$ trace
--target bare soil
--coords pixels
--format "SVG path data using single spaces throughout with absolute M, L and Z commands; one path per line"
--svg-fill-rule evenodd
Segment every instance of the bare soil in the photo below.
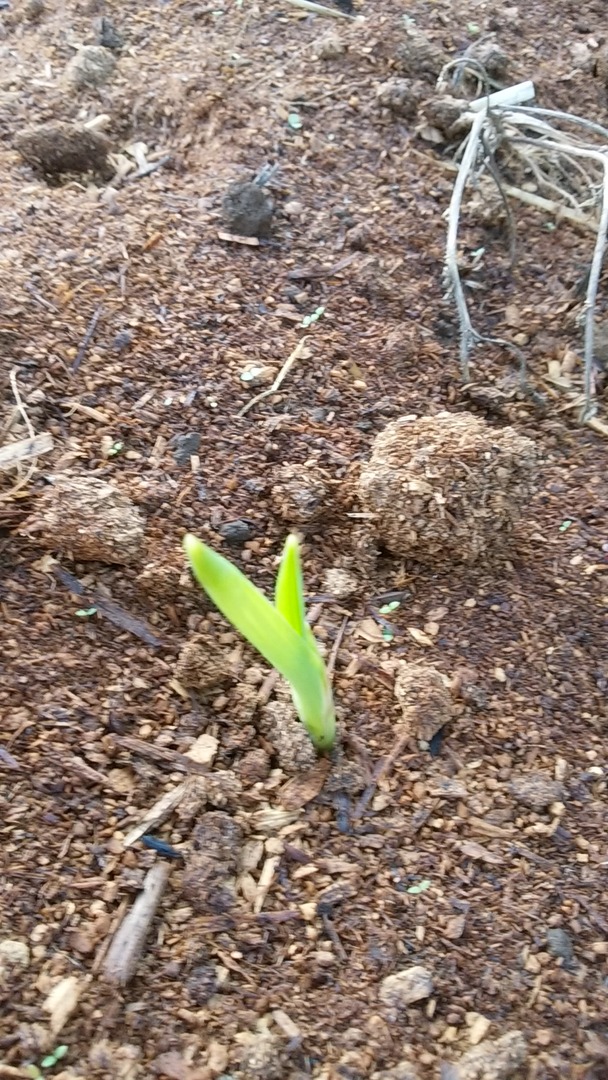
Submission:
M 422 138 L 417 101 L 433 94 L 437 63 L 488 35 L 508 57 L 507 83 L 534 77 L 540 104 L 608 123 L 601 49 L 607 26 L 604 0 L 537 0 L 527 5 L 411 0 L 406 13 L 434 47 L 408 72 L 405 8 L 385 0 L 361 5 L 361 23 L 310 15 L 284 4 L 13 0 L 0 13 L 1 443 L 29 435 L 13 397 L 16 385 L 33 429 L 53 435 L 54 447 L 17 492 L 15 471 L 1 473 L 0 884 L 0 1077 L 25 1077 L 61 1044 L 68 1053 L 41 1073 L 73 1080 L 264 1078 L 455 1080 L 604 1080 L 608 1075 L 607 443 L 601 433 L 578 424 L 574 401 L 581 383 L 581 282 L 589 265 L 594 237 L 514 203 L 519 254 L 511 271 L 503 229 L 463 211 L 462 256 L 477 330 L 518 341 L 528 363 L 525 388 L 510 355 L 492 346 L 475 350 L 470 388 L 458 378 L 458 323 L 442 284 L 446 209 L 453 183 L 452 148 Z M 533 440 L 541 466 L 538 487 L 505 552 L 467 564 L 391 556 L 358 503 L 357 480 L 378 433 L 399 416 L 445 412 L 469 413 Z M 185 530 L 197 532 L 270 590 L 284 536 L 294 526 L 303 533 L 307 591 L 317 633 L 332 659 L 342 738 L 334 757 L 316 762 L 293 733 L 279 686 L 188 580 L 180 543 Z M 167 858 L 128 836 L 164 795 L 175 802 L 147 831 L 182 854 L 155 873 L 161 892 L 151 929 L 126 976 L 107 965 L 109 946 L 152 869 Z M 88 137 L 98 172 L 66 174 L 17 149 L 33 124 L 93 121 L 104 114 L 99 137 Z M 226 216 L 226 192 L 276 164 L 264 187 L 275 207 L 268 237 L 233 237 Z M 50 516 L 58 476 L 96 489 L 75 517 Z M 70 65 L 79 46 L 111 44 L 106 80 Z M 141 142 L 138 164 L 120 180 L 104 174 L 105 138 L 116 155 Z M 99 541 L 101 482 L 114 487 L 112 544 Z M 388 107 L 384 83 L 412 76 L 415 100 Z M 243 411 L 273 380 L 305 334 L 307 338 L 279 390 Z M 548 364 L 569 355 L 572 393 L 548 380 Z M 397 662 L 413 663 L 430 696 L 417 695 Z M 596 317 L 603 326 L 608 305 L 604 277 Z M 72 169 L 81 152 L 61 128 Z

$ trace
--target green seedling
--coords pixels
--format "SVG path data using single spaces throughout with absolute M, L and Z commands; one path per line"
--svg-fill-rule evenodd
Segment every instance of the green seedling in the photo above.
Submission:
M 295 708 L 315 747 L 320 751 L 330 750 L 335 742 L 336 733 L 334 704 L 329 676 L 312 631 L 306 622 L 299 540 L 291 534 L 286 541 L 276 581 L 274 604 L 235 566 L 190 533 L 184 539 L 183 546 L 195 578 L 224 616 L 289 683 Z
M 308 315 L 304 316 L 300 325 L 303 328 L 307 328 L 317 322 L 323 315 L 325 311 L 324 305 L 316 308 L 314 312 Z
M 75 615 L 80 618 L 88 618 L 94 616 L 97 612 L 97 607 L 90 607 L 88 608 L 80 608 L 75 611 Z
M 43 1080 L 44 1075 L 40 1070 L 54 1068 L 67 1054 L 69 1049 L 67 1045 L 59 1045 L 49 1054 L 40 1061 L 39 1066 L 33 1064 L 26 1067 L 27 1071 L 33 1080 Z

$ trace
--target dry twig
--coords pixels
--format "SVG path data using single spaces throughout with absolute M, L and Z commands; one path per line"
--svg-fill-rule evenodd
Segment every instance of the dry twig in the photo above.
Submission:
M 168 882 L 171 871 L 171 863 L 159 860 L 151 868 L 146 877 L 143 888 L 115 935 L 113 939 L 102 967 L 102 975 L 108 981 L 124 987 L 134 975 L 139 961 L 154 917 Z

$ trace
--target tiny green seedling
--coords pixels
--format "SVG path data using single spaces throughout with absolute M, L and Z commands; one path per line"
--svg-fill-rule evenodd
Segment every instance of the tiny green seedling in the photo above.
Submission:
M 276 581 L 274 606 L 264 595 L 238 568 L 189 533 L 184 539 L 183 546 L 195 578 L 224 616 L 289 683 L 297 712 L 315 747 L 321 751 L 331 750 L 335 742 L 336 732 L 334 704 L 329 675 L 305 616 L 305 610 L 299 540 L 291 534 L 286 541 Z
M 314 312 L 308 315 L 304 316 L 300 325 L 303 328 L 307 328 L 317 322 L 323 315 L 325 311 L 324 305 L 316 308 Z
M 26 1067 L 27 1071 L 33 1080 L 43 1080 L 43 1074 L 40 1069 L 48 1069 L 53 1068 L 67 1055 L 69 1048 L 67 1045 L 59 1045 L 49 1054 L 40 1061 L 39 1066 L 33 1064 Z

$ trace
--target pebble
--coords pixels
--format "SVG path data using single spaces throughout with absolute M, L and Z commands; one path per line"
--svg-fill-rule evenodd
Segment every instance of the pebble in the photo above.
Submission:
M 323 580 L 323 590 L 329 593 L 337 599 L 345 599 L 353 595 L 357 591 L 359 584 L 357 577 L 348 571 L 338 567 L 326 569 Z
M 84 89 L 97 88 L 103 85 L 111 78 L 116 66 L 116 60 L 111 51 L 100 45 L 86 45 L 81 47 L 66 67 L 66 78 L 77 89 Z
M 61 474 L 44 491 L 37 501 L 35 512 L 23 525 L 24 535 L 36 534 L 37 542 L 50 551 L 69 551 L 77 561 L 97 561 L 110 564 L 128 565 L 138 561 L 144 542 L 144 518 L 131 500 L 114 486 L 99 478 L 88 474 L 78 477 Z
M 112 343 L 112 347 L 115 352 L 120 353 L 127 349 L 132 344 L 133 338 L 133 334 L 130 330 L 126 329 L 118 332 L 115 336 Z
M 30 966 L 30 949 L 26 943 L 18 939 L 12 939 L 8 938 L 0 941 L 0 972 L 4 971 L 12 967 L 19 967 L 24 969 Z
M 526 1058 L 527 1046 L 523 1034 L 518 1031 L 512 1031 L 494 1040 L 486 1040 L 465 1053 L 459 1061 L 445 1070 L 449 1080 L 507 1080 L 515 1074 Z
M 107 138 L 99 132 L 87 129 L 78 124 L 62 121 L 51 121 L 46 123 L 26 128 L 17 134 L 14 143 L 15 148 L 26 163 L 36 170 L 48 176 L 57 176 L 67 173 L 85 174 L 91 172 L 104 174 L 108 172 L 108 155 L 110 144 Z
M 402 970 L 386 977 L 381 983 L 379 995 L 382 1003 L 394 1009 L 403 1009 L 416 1002 L 429 998 L 433 992 L 433 981 L 431 973 L 425 968 L 421 966 L 414 966 Z
M 542 810 L 554 803 L 562 801 L 564 794 L 563 785 L 558 781 L 552 779 L 549 774 L 535 773 L 513 779 L 510 785 L 511 792 L 517 801 L 535 810 Z
M 244 545 L 252 536 L 253 530 L 250 522 L 242 519 L 235 519 L 219 526 L 218 531 L 227 543 L 236 547 Z
M 107 49 L 119 52 L 122 48 L 124 44 L 123 36 L 119 33 L 111 19 L 103 15 L 99 20 L 97 28 L 98 34 L 97 44 Z
M 546 934 L 547 947 L 550 954 L 555 957 L 563 959 L 565 967 L 569 967 L 572 963 L 574 959 L 574 949 L 572 941 L 568 933 L 562 927 L 556 927 L 548 930 Z
M 197 454 L 201 441 L 201 437 L 199 433 L 195 432 L 190 432 L 176 436 L 174 440 L 174 448 L 173 455 L 175 463 L 180 467 L 189 466 L 192 455 Z
M 415 1066 L 411 1062 L 404 1061 L 385 1071 L 372 1073 L 372 1080 L 419 1080 L 420 1075 Z
M 274 212 L 274 204 L 272 199 L 262 187 L 254 182 L 238 182 L 229 186 L 222 203 L 222 213 L 225 227 L 230 233 L 246 237 L 267 238 L 270 234 Z

